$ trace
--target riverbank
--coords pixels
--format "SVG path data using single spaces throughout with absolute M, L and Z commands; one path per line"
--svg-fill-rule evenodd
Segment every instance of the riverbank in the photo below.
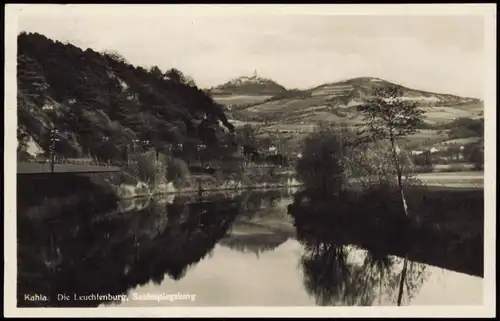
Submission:
M 288 182 L 279 184 L 274 183 L 265 183 L 246 185 L 235 183 L 229 183 L 225 186 L 205 188 L 200 189 L 195 187 L 181 188 L 177 189 L 171 184 L 166 184 L 150 191 L 146 192 L 136 192 L 125 186 L 120 187 L 120 189 L 117 189 L 117 194 L 119 198 L 124 200 L 152 196 L 186 195 L 203 195 L 209 193 L 239 191 L 244 191 L 261 190 L 281 188 L 298 188 L 303 185 L 292 180 Z
M 293 188 L 303 187 L 302 183 L 296 180 L 295 175 L 289 171 L 281 173 L 283 176 L 270 177 L 264 172 L 257 175 L 249 182 L 245 182 L 233 180 L 218 180 L 207 175 L 192 176 L 184 186 L 176 188 L 172 182 L 159 184 L 155 187 L 150 187 L 147 183 L 141 182 L 134 184 L 126 183 L 118 185 L 113 185 L 117 195 L 121 199 L 126 199 L 138 197 L 180 194 L 194 194 L 208 192 L 231 191 L 250 190 L 274 188 Z M 484 172 L 473 171 L 471 172 L 454 172 L 433 173 L 417 174 L 416 177 L 420 180 L 428 187 L 434 189 L 483 189 L 484 185 Z
M 17 174 L 17 193 L 20 201 L 17 206 L 24 206 L 37 205 L 43 202 L 66 203 L 74 203 L 70 199 L 86 200 L 90 202 L 105 199 L 125 200 L 143 197 L 167 197 L 171 195 L 198 195 L 208 193 L 257 190 L 281 188 L 302 188 L 302 184 L 296 180 L 293 174 L 285 170 L 281 172 L 277 171 L 273 173 L 268 170 L 252 171 L 248 177 L 239 180 L 233 179 L 220 179 L 207 175 L 192 175 L 180 186 L 175 186 L 173 182 L 162 182 L 158 184 L 140 181 L 137 177 L 122 171 L 118 172 L 102 173 L 92 175 L 69 173 L 60 173 L 37 175 Z M 438 173 L 418 174 L 417 177 L 430 189 L 439 189 L 446 190 L 455 189 L 482 190 L 484 185 L 484 172 L 458 172 L 456 173 Z
M 86 174 L 64 173 L 21 174 L 17 175 L 17 211 L 19 215 L 34 221 L 41 221 L 55 217 L 66 208 L 84 207 L 91 211 L 95 207 L 107 203 L 111 209 L 117 202 L 143 198 L 169 198 L 170 196 L 203 197 L 211 193 L 225 193 L 272 189 L 278 189 L 300 187 L 299 183 L 292 178 L 279 176 L 269 177 L 265 175 L 255 176 L 246 181 L 226 180 L 218 180 L 213 177 L 190 176 L 182 186 L 175 186 L 173 182 L 163 183 L 157 185 L 141 181 L 136 177 L 125 172 L 110 172 L 112 173 Z
M 142 181 L 129 173 L 123 172 L 104 178 L 103 182 L 111 187 L 119 199 L 127 199 L 148 196 L 198 194 L 206 192 L 238 191 L 262 189 L 300 187 L 302 184 L 296 180 L 288 171 L 278 168 L 271 169 L 250 169 L 236 176 L 228 175 L 225 177 L 218 177 L 204 174 L 190 175 L 181 182 L 167 181 L 164 176 L 157 180 L 152 181 Z

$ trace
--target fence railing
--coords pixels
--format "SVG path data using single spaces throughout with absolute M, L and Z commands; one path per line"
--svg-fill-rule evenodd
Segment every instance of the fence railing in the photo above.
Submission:
M 53 164 L 63 164 L 84 165 L 101 166 L 108 167 L 121 165 L 121 163 L 116 162 L 112 161 L 108 162 L 104 162 L 95 160 L 90 161 L 86 160 L 75 160 L 59 159 L 55 159 Z M 39 159 L 37 160 L 29 160 L 27 161 L 31 163 L 48 164 L 52 163 L 52 160 L 48 159 Z

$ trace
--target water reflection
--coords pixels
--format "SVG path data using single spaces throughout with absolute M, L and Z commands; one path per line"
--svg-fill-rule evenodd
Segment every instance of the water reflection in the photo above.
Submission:
M 42 222 L 25 219 L 19 219 L 19 268 L 18 299 L 20 305 L 87 306 L 96 306 L 100 302 L 92 301 L 58 300 L 58 294 L 89 293 L 100 293 L 123 294 L 130 288 L 150 282 L 161 283 L 165 276 L 178 280 L 182 278 L 190 267 L 204 258 L 228 229 L 238 212 L 238 201 L 223 198 L 216 201 L 200 203 L 192 203 L 176 202 L 163 204 L 152 200 L 124 207 L 119 204 L 115 210 L 106 212 L 90 212 L 88 208 L 75 208 L 72 213 L 65 212 L 55 214 L 51 219 Z M 44 293 L 51 300 L 47 302 L 30 302 L 23 299 L 26 293 Z M 123 209 L 134 208 L 130 212 Z
M 337 199 L 323 200 L 305 192 L 294 195 L 294 201 L 289 207 L 290 214 L 294 219 L 298 239 L 304 246 L 305 252 L 301 260 L 304 272 L 304 283 L 307 291 L 314 296 L 318 305 L 407 305 L 418 294 L 429 275 L 426 263 L 431 262 L 442 267 L 449 267 L 463 273 L 482 275 L 479 269 L 483 264 L 478 260 L 471 260 L 471 256 L 458 256 L 452 255 L 459 247 L 480 250 L 483 246 L 477 244 L 477 239 L 471 238 L 457 242 L 455 236 L 442 231 L 434 232 L 422 225 L 415 227 L 402 223 L 390 203 L 381 201 L 374 205 L 375 199 L 368 202 L 362 202 L 363 195 L 349 194 Z M 431 213 L 437 209 L 429 206 L 425 210 Z M 376 211 L 368 210 L 374 206 L 378 207 Z M 385 219 L 387 212 L 392 220 Z
M 426 277 L 426 265 L 410 262 L 411 269 L 403 270 L 400 263 L 409 262 L 398 258 L 367 250 L 332 244 L 319 244 L 313 248 L 309 248 L 301 259 L 304 273 L 304 284 L 308 292 L 314 296 L 318 305 L 327 306 L 341 306 L 401 305 L 394 296 L 403 298 L 403 293 L 408 302 L 418 292 Z M 400 284 L 406 285 L 403 289 L 399 289 Z
M 18 227 L 18 306 L 90 307 L 114 305 L 125 306 L 192 305 L 218 306 L 243 305 L 311 306 L 316 305 L 396 305 L 401 292 L 402 304 L 410 304 L 428 284 L 429 266 L 390 255 L 380 247 L 358 247 L 342 241 L 348 238 L 337 230 L 334 237 L 319 224 L 303 224 L 288 213 L 288 206 L 294 201 L 288 190 L 267 190 L 225 195 L 184 196 L 159 199 L 140 199 L 117 202 L 113 208 L 96 204 L 54 210 L 36 221 L 20 212 Z M 196 300 L 132 300 L 132 295 L 163 294 L 181 295 L 196 294 Z M 49 301 L 28 301 L 24 294 L 44 294 Z M 457 278 L 456 284 L 470 280 L 467 276 L 451 272 L 445 272 Z M 82 300 L 79 296 L 101 294 L 92 300 Z M 121 301 L 117 295 L 128 295 L 129 301 Z M 60 300 L 62 294 L 69 295 L 67 300 Z M 403 274 L 405 260 L 408 265 Z

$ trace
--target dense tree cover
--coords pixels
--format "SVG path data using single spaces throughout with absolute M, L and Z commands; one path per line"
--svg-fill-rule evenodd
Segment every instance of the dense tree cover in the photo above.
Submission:
M 89 154 L 101 158 L 122 159 L 125 152 L 136 140 L 150 142 L 150 146 L 162 150 L 169 145 L 183 144 L 187 146 L 205 144 L 210 147 L 222 145 L 222 141 L 231 140 L 234 127 L 228 121 L 222 107 L 196 85 L 192 79 L 173 68 L 164 72 L 157 66 L 148 69 L 133 66 L 117 53 L 112 52 L 100 53 L 91 49 L 83 50 L 73 45 L 51 40 L 42 35 L 34 33 L 21 33 L 18 38 L 18 111 L 20 130 L 18 137 L 29 135 L 38 142 L 53 127 L 58 128 L 67 148 L 58 152 L 67 155 Z M 74 140 L 68 138 L 73 133 Z
M 450 129 L 448 135 L 450 139 L 466 138 L 471 137 L 484 137 L 484 119 L 474 119 L 462 117 L 456 119 L 452 122 L 446 125 L 447 129 Z
M 483 148 L 479 146 L 473 146 L 470 151 L 466 156 L 469 162 L 473 163 L 475 167 L 475 168 L 480 170 L 484 169 L 484 148 Z
M 448 135 L 449 139 L 455 139 L 473 137 L 484 137 L 484 118 L 474 119 L 466 117 L 460 117 L 450 122 L 434 124 L 431 124 L 423 122 L 418 124 L 417 127 L 419 129 L 425 129 L 444 130 L 448 131 Z

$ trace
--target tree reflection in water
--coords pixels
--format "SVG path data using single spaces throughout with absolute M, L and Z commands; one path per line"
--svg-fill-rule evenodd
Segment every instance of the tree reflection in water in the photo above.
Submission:
M 49 297 L 49 302 L 42 302 L 44 306 L 98 306 L 100 301 L 57 301 L 57 294 L 87 294 L 94 293 L 125 294 L 129 289 L 152 282 L 160 284 L 166 276 L 178 281 L 185 276 L 189 268 L 203 259 L 211 252 L 218 241 L 224 237 L 239 211 L 241 199 L 237 198 L 231 200 L 220 196 L 217 200 L 200 203 L 183 203 L 190 200 L 182 200 L 171 204 L 150 200 L 144 204 L 140 202 L 135 205 L 130 204 L 98 210 L 98 205 L 74 208 L 54 213 L 49 219 L 34 221 L 20 214 L 18 226 L 18 306 L 32 306 L 36 304 L 22 300 L 25 293 L 43 293 Z
M 342 299 L 344 291 L 350 277 L 351 270 L 347 260 L 347 252 L 344 247 L 335 245 L 319 244 L 313 248 L 308 250 L 301 260 L 304 272 L 304 280 L 305 286 L 309 293 L 314 294 L 318 305 L 334 305 Z
M 408 268 L 401 269 L 401 264 L 408 260 L 390 256 L 377 249 L 363 249 L 352 246 L 318 241 L 310 243 L 302 241 L 306 250 L 300 261 L 304 275 L 304 285 L 309 294 L 314 296 L 317 304 L 323 306 L 365 306 L 402 304 L 395 298 L 404 297 L 409 300 L 419 291 L 426 277 L 425 265 L 412 262 L 408 263 Z M 404 288 L 400 288 L 400 284 L 404 284 Z
M 22 300 L 25 293 L 42 293 L 48 295 L 50 301 L 39 303 L 45 306 L 71 307 L 86 306 L 98 306 L 101 301 L 59 301 L 56 294 L 87 294 L 94 293 L 125 294 L 129 290 L 148 283 L 161 284 L 167 276 L 176 281 L 183 278 L 191 267 L 212 254 L 215 245 L 226 236 L 238 215 L 251 217 L 257 209 L 266 207 L 282 197 L 283 191 L 266 191 L 261 193 L 250 192 L 237 196 L 211 195 L 209 199 L 202 200 L 188 196 L 176 197 L 168 200 L 142 199 L 116 202 L 103 207 L 91 203 L 68 208 L 51 207 L 52 213 L 37 220 L 20 212 L 18 218 L 18 306 L 33 306 L 38 304 Z M 280 237 L 265 241 L 276 246 L 287 240 Z M 44 210 L 42 205 L 24 210 L 31 211 Z M 238 248 L 238 241 L 227 240 Z

